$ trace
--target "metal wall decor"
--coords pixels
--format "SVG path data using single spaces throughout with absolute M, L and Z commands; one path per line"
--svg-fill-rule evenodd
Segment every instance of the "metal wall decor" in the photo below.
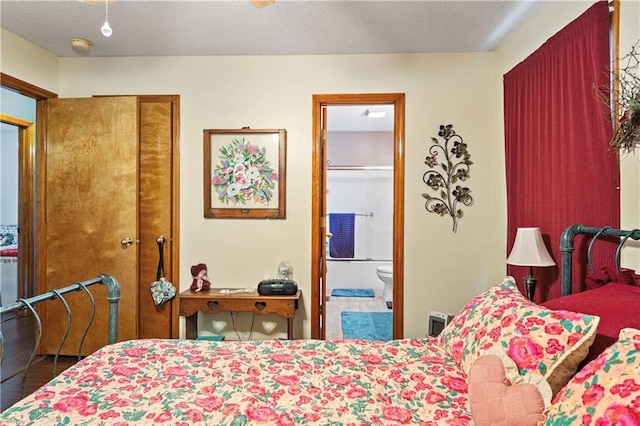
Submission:
M 451 216 L 453 223 L 452 231 L 457 232 L 458 219 L 463 218 L 463 212 L 458 205 L 471 206 L 473 202 L 470 188 L 458 184 L 470 178 L 469 169 L 473 163 L 470 159 L 470 155 L 462 137 L 453 130 L 453 125 L 447 125 L 440 125 L 438 135 L 445 142 L 441 144 L 439 139 L 435 137 L 430 138 L 433 144 L 429 149 L 429 155 L 425 157 L 425 163 L 429 169 L 423 175 L 423 182 L 433 191 L 440 194 L 436 197 L 423 192 L 422 197 L 426 198 L 425 207 L 427 211 L 443 216 L 447 215 Z M 440 161 L 437 155 L 445 157 Z

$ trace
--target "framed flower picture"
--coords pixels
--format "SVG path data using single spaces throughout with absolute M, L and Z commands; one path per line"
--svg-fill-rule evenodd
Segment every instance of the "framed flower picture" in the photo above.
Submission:
M 239 130 L 204 130 L 204 218 L 245 218 L 286 219 L 286 178 L 286 129 L 264 130 L 244 128 Z

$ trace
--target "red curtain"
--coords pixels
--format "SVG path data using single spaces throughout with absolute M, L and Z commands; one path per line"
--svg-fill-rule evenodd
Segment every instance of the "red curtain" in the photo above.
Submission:
M 504 108 L 506 173 L 508 220 L 507 231 L 507 251 L 512 249 L 517 227 L 540 227 L 545 243 L 556 263 L 556 267 L 534 268 L 534 274 L 538 280 L 535 301 L 544 301 L 561 295 L 561 253 L 559 248 L 561 233 L 567 226 L 578 223 L 593 227 L 606 226 L 619 228 L 620 207 L 619 192 L 619 166 L 616 154 L 610 151 L 608 145 L 613 133 L 607 106 L 595 95 L 595 88 L 608 87 L 610 78 L 609 35 L 609 14 L 607 1 L 599 1 L 548 40 L 536 51 L 504 76 Z M 596 269 L 613 263 L 615 245 L 608 243 L 594 244 L 593 258 Z M 578 266 L 576 260 L 587 245 L 578 243 L 574 256 L 573 292 L 577 292 L 582 286 L 587 269 L 584 265 Z M 508 273 L 515 278 L 523 291 L 522 277 L 528 274 L 528 268 L 508 265 Z

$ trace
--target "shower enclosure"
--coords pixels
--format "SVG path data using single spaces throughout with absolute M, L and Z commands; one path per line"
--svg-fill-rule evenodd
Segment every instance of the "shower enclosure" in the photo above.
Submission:
M 354 213 L 353 240 L 353 257 L 333 257 L 330 252 L 327 258 L 327 295 L 329 298 L 334 288 L 372 289 L 377 293 L 382 291 L 383 284 L 376 274 L 376 267 L 383 265 L 390 265 L 392 261 L 393 224 L 393 171 L 391 167 L 378 167 L 356 166 L 334 168 L 329 166 L 327 173 L 327 213 L 329 220 L 330 245 L 336 238 L 346 238 L 331 229 L 331 215 L 335 213 Z

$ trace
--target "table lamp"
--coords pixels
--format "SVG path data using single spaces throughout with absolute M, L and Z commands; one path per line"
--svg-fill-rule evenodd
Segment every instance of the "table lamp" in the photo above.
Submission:
M 541 235 L 540 228 L 531 228 L 518 228 L 513 247 L 506 261 L 507 264 L 518 266 L 529 266 L 529 273 L 524 279 L 526 295 L 529 300 L 533 300 L 535 293 L 537 279 L 533 275 L 533 266 L 541 267 L 554 266 L 555 263 L 548 252 Z

